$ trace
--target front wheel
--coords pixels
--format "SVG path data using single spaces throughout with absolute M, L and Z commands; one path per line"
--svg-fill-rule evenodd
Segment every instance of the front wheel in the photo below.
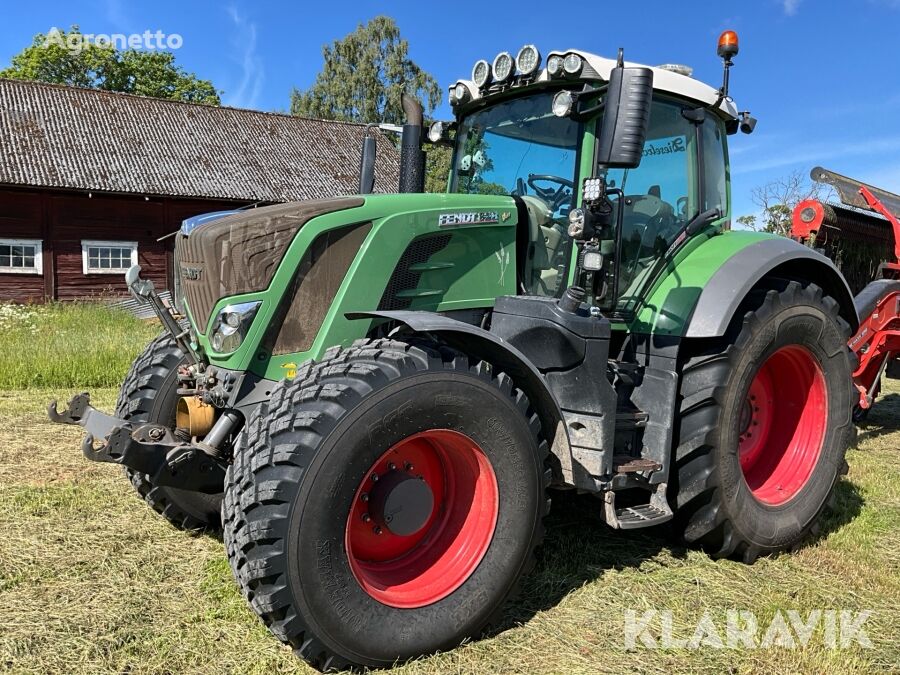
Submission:
M 223 514 L 225 543 L 233 572 L 247 600 L 273 633 L 314 666 L 327 671 L 349 666 L 380 667 L 457 645 L 489 625 L 532 563 L 549 503 L 545 494 L 550 477 L 547 444 L 540 440 L 540 425 L 524 394 L 506 376 L 449 349 L 378 340 L 330 352 L 324 361 L 301 370 L 294 381 L 283 383 L 247 424 L 227 476 Z
M 757 291 L 724 339 L 694 347 L 682 370 L 681 408 L 673 485 L 677 519 L 686 542 L 698 544 L 717 557 L 737 557 L 751 563 L 757 556 L 794 548 L 815 528 L 841 474 L 846 472 L 845 453 L 853 438 L 851 376 L 847 344 L 848 327 L 838 316 L 838 304 L 815 286 L 789 282 L 777 290 Z

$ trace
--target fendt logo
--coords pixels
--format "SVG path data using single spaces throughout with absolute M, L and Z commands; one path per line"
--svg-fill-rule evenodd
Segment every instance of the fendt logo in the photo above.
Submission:
M 499 223 L 499 217 L 497 212 L 460 212 L 458 213 L 448 213 L 440 214 L 438 223 L 439 227 L 452 227 L 470 225 Z
M 182 265 L 181 268 L 181 275 L 183 279 L 191 281 L 200 281 L 202 274 L 202 267 Z

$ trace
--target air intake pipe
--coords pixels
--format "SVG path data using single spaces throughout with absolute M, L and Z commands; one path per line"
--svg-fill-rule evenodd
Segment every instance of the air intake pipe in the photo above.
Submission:
M 425 163 L 425 154 L 422 148 L 423 110 L 422 106 L 416 98 L 404 93 L 401 97 L 401 103 L 406 119 L 402 128 L 399 187 L 399 193 L 419 193 L 424 192 Z

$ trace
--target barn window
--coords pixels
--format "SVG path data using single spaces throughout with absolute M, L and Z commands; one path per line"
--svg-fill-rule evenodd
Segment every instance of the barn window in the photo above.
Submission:
M 83 274 L 119 274 L 124 272 L 133 265 L 137 264 L 137 255 L 138 247 L 137 242 L 111 241 L 99 241 L 82 240 Z
M 0 273 L 42 274 L 42 240 L 22 239 L 0 239 Z

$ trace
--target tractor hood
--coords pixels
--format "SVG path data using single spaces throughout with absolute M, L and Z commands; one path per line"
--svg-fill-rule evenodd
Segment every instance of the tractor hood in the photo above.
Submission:
M 478 311 L 492 306 L 498 296 L 515 294 L 518 267 L 517 238 L 520 211 L 511 196 L 406 193 L 352 196 L 263 207 L 209 221 L 176 238 L 176 267 L 180 284 L 177 303 L 191 322 L 200 352 L 217 368 L 251 372 L 271 380 L 279 380 L 296 364 L 321 357 L 326 345 L 347 344 L 366 335 L 370 322 L 347 319 L 350 312 L 403 309 L 427 311 Z
M 227 216 L 197 227 L 187 236 L 179 234 L 176 241 L 176 263 L 184 300 L 199 332 L 205 333 L 213 308 L 220 299 L 240 294 L 261 291 L 267 288 L 289 245 L 299 230 L 312 218 L 328 213 L 361 206 L 365 202 L 360 196 L 288 203 L 254 209 Z

